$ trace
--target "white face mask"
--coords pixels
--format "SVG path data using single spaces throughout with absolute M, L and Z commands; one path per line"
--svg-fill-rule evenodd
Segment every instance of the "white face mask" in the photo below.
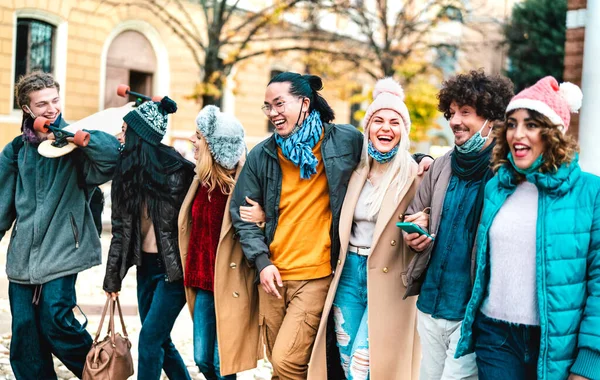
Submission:
M 456 150 L 463 154 L 466 154 L 474 152 L 479 152 L 486 142 L 489 137 L 489 132 L 486 137 L 483 137 L 481 133 L 487 125 L 488 120 L 486 119 L 481 129 L 472 136 L 463 144 L 459 146 L 456 146 Z
M 27 112 L 34 120 L 37 117 L 30 109 L 26 104 L 24 107 L 25 109 L 26 107 L 25 112 Z

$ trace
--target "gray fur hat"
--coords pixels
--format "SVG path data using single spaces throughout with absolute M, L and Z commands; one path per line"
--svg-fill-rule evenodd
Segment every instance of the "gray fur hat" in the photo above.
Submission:
M 246 151 L 246 146 L 244 140 L 244 129 L 240 122 L 232 115 L 221 112 L 218 107 L 211 105 L 206 105 L 199 113 L 196 119 L 197 128 L 202 134 L 206 140 L 208 146 L 213 158 L 218 164 L 227 169 L 234 169 L 242 156 Z

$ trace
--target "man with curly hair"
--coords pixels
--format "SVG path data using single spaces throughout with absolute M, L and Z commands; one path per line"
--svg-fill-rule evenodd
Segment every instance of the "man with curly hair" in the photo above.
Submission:
M 435 161 L 423 180 L 411 205 L 408 209 L 405 221 L 412 221 L 427 229 L 435 239 L 414 233 L 405 235 L 405 240 L 414 251 L 419 252 L 409 266 L 407 296 L 420 295 L 417 302 L 418 314 L 418 330 L 421 340 L 423 354 L 420 373 L 420 380 L 459 379 L 476 379 L 478 373 L 474 353 L 455 360 L 454 355 L 460 333 L 460 329 L 472 288 L 471 273 L 474 256 L 474 242 L 483 203 L 484 187 L 493 174 L 489 164 L 495 140 L 490 135 L 494 121 L 502 120 L 507 105 L 513 95 L 513 85 L 506 77 L 490 76 L 479 70 L 455 76 L 444 82 L 438 95 L 439 103 L 438 108 L 448 120 L 455 137 L 455 148 Z

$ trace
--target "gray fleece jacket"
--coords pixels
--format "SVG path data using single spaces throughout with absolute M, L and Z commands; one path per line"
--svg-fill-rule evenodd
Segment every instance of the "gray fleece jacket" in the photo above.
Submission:
M 77 172 L 74 161 L 76 156 L 83 161 L 83 173 L 87 186 L 96 186 L 111 179 L 119 154 L 119 143 L 115 137 L 100 131 L 89 131 L 91 138 L 88 147 L 81 148 L 81 154 L 71 157 L 77 150 L 70 154 L 59 158 L 51 159 L 38 155 L 37 146 L 25 142 L 15 156 L 13 143 L 9 143 L 0 154 L 0 240 L 15 222 L 7 252 L 6 273 L 10 281 L 23 284 L 43 284 L 54 279 L 77 273 L 101 263 L 101 246 L 85 192 L 78 184 Z

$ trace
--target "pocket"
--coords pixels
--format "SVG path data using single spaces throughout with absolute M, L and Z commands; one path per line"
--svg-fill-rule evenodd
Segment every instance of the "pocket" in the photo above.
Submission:
M 259 333 L 262 338 L 263 343 L 270 358 L 275 343 L 276 335 L 275 337 L 271 328 L 269 328 L 268 324 L 264 315 L 259 315 L 259 327 L 260 333 Z M 260 340 L 259 343 L 260 346 Z
M 510 325 L 501 321 L 497 321 L 484 315 L 483 313 L 479 312 L 476 317 L 473 327 L 473 336 L 475 340 L 475 346 L 480 348 L 491 349 L 497 349 L 505 345 L 508 339 L 510 331 Z
M 17 222 L 15 222 L 13 230 L 11 234 L 11 236 L 8 247 L 7 252 L 7 253 L 11 251 L 11 247 L 16 236 L 18 227 L 17 224 Z
M 309 361 L 312 350 L 320 322 L 320 316 L 305 312 L 303 320 L 298 325 L 296 334 L 288 350 L 287 356 L 291 362 L 305 364 Z
M 74 216 L 72 212 L 69 212 L 70 219 L 73 235 L 75 243 L 75 248 L 78 249 L 79 247 L 79 232 L 75 220 Z

